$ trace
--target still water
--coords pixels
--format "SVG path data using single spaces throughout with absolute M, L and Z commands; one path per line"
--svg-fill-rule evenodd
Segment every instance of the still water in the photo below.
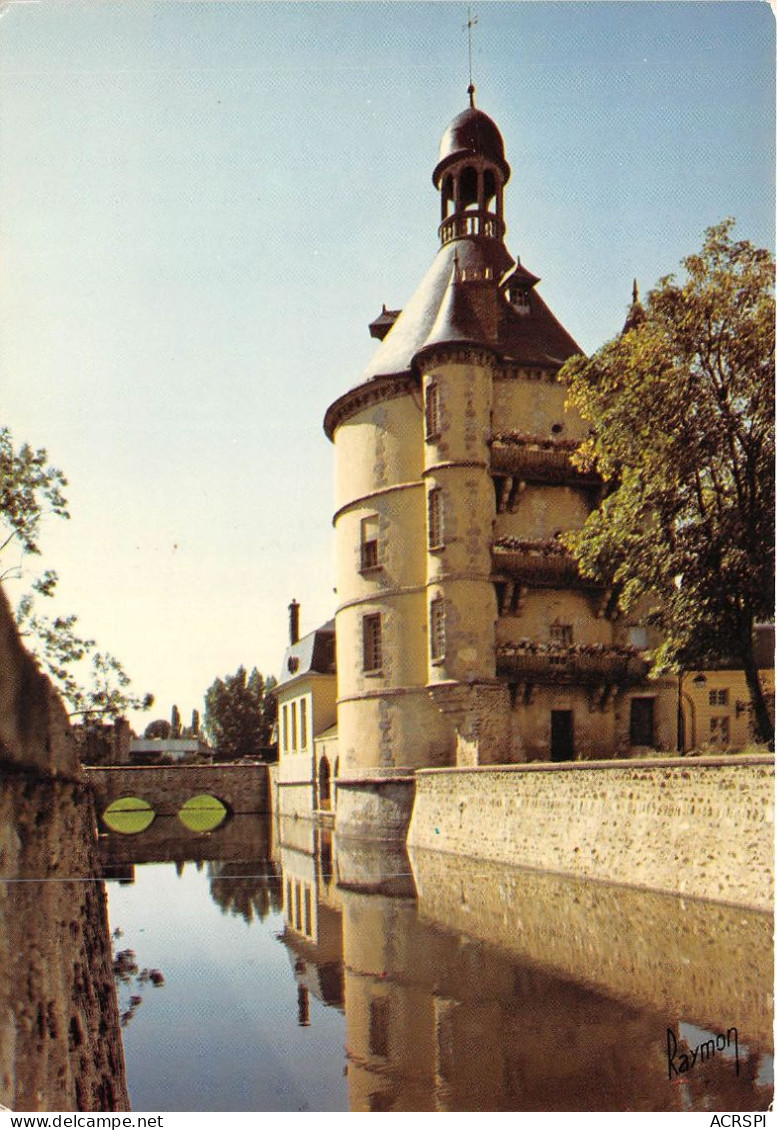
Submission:
M 183 836 L 160 817 L 146 833 L 100 837 L 114 952 L 133 950 L 136 969 L 117 980 L 129 1093 L 134 1110 L 248 1111 L 411 1110 L 765 1110 L 772 1097 L 771 921 L 763 914 L 423 853 L 409 856 L 332 838 L 302 820 L 273 835 L 260 817 L 239 817 L 222 833 Z
M 132 1108 L 143 1110 L 236 1110 L 347 1110 L 347 1082 L 343 1074 L 344 1017 L 341 1010 L 327 1007 L 313 996 L 309 1003 L 309 1024 L 301 1027 L 292 952 L 280 940 L 285 925 L 277 903 L 262 916 L 248 903 L 233 903 L 214 890 L 213 866 L 149 864 L 138 867 L 133 885 L 110 884 L 109 901 L 110 926 L 123 932 L 114 947 L 134 950 L 139 967 L 161 969 L 165 979 L 162 987 L 119 984 L 119 1005 L 125 1019 L 131 994 L 141 994 L 142 1002 L 122 1028 Z

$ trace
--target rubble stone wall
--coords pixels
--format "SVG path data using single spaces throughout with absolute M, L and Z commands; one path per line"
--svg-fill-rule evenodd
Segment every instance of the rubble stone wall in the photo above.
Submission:
M 78 773 L 78 755 L 65 708 L 47 677 L 42 674 L 34 660 L 24 648 L 19 638 L 7 600 L 0 591 L 0 769 L 3 762 L 40 770 L 47 773 L 74 775 Z
M 0 592 L 0 1105 L 18 1111 L 109 1111 L 129 1109 L 105 892 L 95 852 L 95 829 L 91 794 L 80 777 L 77 754 L 64 705 L 19 640 L 7 602 Z
M 679 758 L 424 770 L 416 773 L 416 796 L 408 837 L 409 846 L 669 892 L 767 910 L 773 907 L 774 757 L 721 757 L 690 759 Z

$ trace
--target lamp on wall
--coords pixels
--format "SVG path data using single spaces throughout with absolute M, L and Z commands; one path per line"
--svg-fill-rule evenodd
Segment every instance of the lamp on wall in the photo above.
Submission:
M 680 671 L 678 681 L 677 726 L 677 749 L 681 755 L 685 753 L 685 716 L 683 710 L 683 682 L 686 672 Z M 693 749 L 696 743 L 695 722 L 695 708 L 692 698 L 687 698 L 691 714 L 691 741 Z M 695 687 L 700 688 L 707 684 L 707 679 L 703 672 L 698 672 L 692 681 Z

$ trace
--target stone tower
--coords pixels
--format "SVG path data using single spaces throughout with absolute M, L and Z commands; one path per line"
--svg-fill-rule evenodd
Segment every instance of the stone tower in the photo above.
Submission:
M 615 624 L 606 616 L 607 594 L 585 585 L 557 534 L 580 526 L 599 499 L 599 480 L 575 468 L 569 457 L 586 433 L 579 417 L 567 411 L 558 371 L 580 349 L 539 296 L 536 277 L 505 247 L 504 188 L 510 176 L 501 135 L 493 120 L 475 106 L 472 90 L 469 105 L 445 130 L 432 180 L 441 197 L 440 247 L 424 280 L 403 311 L 384 310 L 369 329 L 382 342 L 358 385 L 332 403 L 325 416 L 325 431 L 336 447 L 336 486 L 338 706 L 341 787 L 338 791 L 338 829 L 373 830 L 376 805 L 390 824 L 401 808 L 402 788 L 420 767 L 616 756 L 634 745 L 672 744 L 672 703 L 644 681 L 645 665 L 638 652 L 651 642 L 638 625 Z

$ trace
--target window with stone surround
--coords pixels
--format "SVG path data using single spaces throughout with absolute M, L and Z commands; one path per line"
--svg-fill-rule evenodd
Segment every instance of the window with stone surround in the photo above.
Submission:
M 431 601 L 430 608 L 430 646 L 432 663 L 440 663 L 445 659 L 446 643 L 445 604 L 443 597 L 438 597 Z
M 300 749 L 303 750 L 307 748 L 307 702 L 304 698 L 300 700 Z
M 633 647 L 640 650 L 646 650 L 648 645 L 647 628 L 637 625 L 628 626 L 627 635 L 628 644 Z
M 365 673 L 377 673 L 381 671 L 382 665 L 382 627 L 380 614 L 370 614 L 363 617 L 363 668 Z
M 441 488 L 436 487 L 430 490 L 428 496 L 428 546 L 430 550 L 442 549 L 444 545 L 444 525 L 443 496 Z
M 430 441 L 439 437 L 440 433 L 440 400 L 439 387 L 435 382 L 431 382 L 426 386 L 425 403 L 425 412 L 426 440 Z
M 361 520 L 361 530 L 360 571 L 365 572 L 379 568 L 379 515 L 373 515 Z
M 558 647 L 568 647 L 572 645 L 573 641 L 573 628 L 571 624 L 565 624 L 557 622 L 550 625 L 549 637 L 551 645 Z

